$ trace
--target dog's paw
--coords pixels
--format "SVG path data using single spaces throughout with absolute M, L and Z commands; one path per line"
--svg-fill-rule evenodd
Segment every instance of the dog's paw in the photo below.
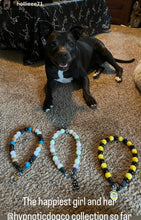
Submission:
M 122 78 L 118 76 L 116 76 L 115 79 L 115 81 L 119 83 L 122 82 Z
M 100 71 L 99 70 L 97 71 L 96 69 L 93 73 L 93 77 L 94 79 L 98 79 L 100 75 Z
M 53 107 L 52 101 L 48 101 L 48 102 L 45 100 L 43 107 L 44 112 L 46 112 L 50 111 Z
M 48 107 L 43 111 L 48 112 L 55 106 L 51 105 Z
M 88 96 L 86 100 L 86 104 L 91 108 L 95 110 L 97 106 L 97 104 L 95 100 L 92 96 Z

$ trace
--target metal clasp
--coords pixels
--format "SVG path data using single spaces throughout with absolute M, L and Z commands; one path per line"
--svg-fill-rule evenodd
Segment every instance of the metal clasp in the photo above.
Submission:
M 80 188 L 78 184 L 78 182 L 76 178 L 72 177 L 71 177 L 73 181 L 72 183 L 73 187 L 73 190 L 79 190 Z

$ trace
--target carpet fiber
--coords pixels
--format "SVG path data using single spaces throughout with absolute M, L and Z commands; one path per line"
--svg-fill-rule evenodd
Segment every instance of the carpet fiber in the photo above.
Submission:
M 110 67 L 106 65 L 106 71 L 97 79 L 93 80 L 93 72 L 89 76 L 91 93 L 98 103 L 97 111 L 94 111 L 87 106 L 82 96 L 82 90 L 71 84 L 58 84 L 58 88 L 53 92 L 54 102 L 54 107 L 50 112 L 46 113 L 42 112 L 42 107 L 45 96 L 44 89 L 46 82 L 46 77 L 43 63 L 41 62 L 33 66 L 23 66 L 22 61 L 23 55 L 17 51 L 0 51 L 0 139 L 1 143 L 0 164 L 1 173 L 0 178 L 0 215 L 7 215 L 8 212 L 22 214 L 34 214 L 38 213 L 47 214 L 82 214 L 93 214 L 100 215 L 122 214 L 141 215 L 141 167 L 140 162 L 135 176 L 129 187 L 119 194 L 119 198 L 116 204 L 106 204 L 111 189 L 102 172 L 97 157 L 97 149 L 101 140 L 111 135 L 123 136 L 132 142 L 138 150 L 139 160 L 141 156 L 141 96 L 134 83 L 133 72 L 137 64 L 141 57 L 141 29 L 133 29 L 126 27 L 116 26 L 112 26 L 110 33 L 102 34 L 95 36 L 103 41 L 106 46 L 113 54 L 116 58 L 125 59 L 136 58 L 135 62 L 130 64 L 119 64 L 124 68 L 123 78 L 123 82 L 119 84 L 115 82 L 115 71 Z M 65 178 L 57 169 L 53 163 L 49 151 L 49 147 L 50 141 L 54 133 L 61 128 L 73 129 L 79 134 L 82 145 L 82 153 L 80 167 L 77 173 L 80 191 L 72 191 L 72 180 Z M 10 141 L 16 131 L 30 125 L 42 131 L 44 138 L 44 146 L 38 158 L 29 170 L 14 184 L 9 183 L 11 176 L 15 170 L 12 166 L 8 149 Z M 125 146 L 119 143 L 111 143 L 106 146 L 104 150 L 105 160 L 112 175 L 115 182 L 121 182 L 125 174 L 129 169 L 132 159 L 131 151 Z M 69 135 L 63 135 L 56 140 L 56 150 L 59 158 L 66 169 L 71 170 L 75 159 L 75 141 Z M 35 136 L 31 134 L 27 134 L 20 137 L 16 143 L 15 148 L 20 164 L 24 164 L 32 154 L 37 146 L 38 142 Z M 49 201 L 55 204 L 49 205 Z M 27 201 L 23 197 L 28 197 Z

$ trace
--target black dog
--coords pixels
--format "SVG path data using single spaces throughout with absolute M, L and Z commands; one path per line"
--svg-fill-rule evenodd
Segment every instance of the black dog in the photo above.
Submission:
M 89 88 L 89 84 L 88 73 L 95 69 L 99 69 L 102 71 L 101 65 L 106 61 L 112 65 L 115 69 L 117 73 L 115 78 L 117 82 L 122 82 L 122 75 L 123 69 L 115 61 L 122 62 L 133 62 L 134 59 L 127 61 L 116 60 L 104 45 L 101 41 L 95 38 L 86 37 L 82 36 L 83 28 L 78 26 L 73 28 L 68 32 L 58 32 L 53 30 L 53 28 L 49 29 L 50 33 L 49 34 L 43 24 L 41 27 L 42 41 L 44 44 L 46 56 L 45 63 L 46 64 L 47 86 L 46 96 L 43 107 L 43 110 L 47 112 L 53 107 L 53 103 L 52 92 L 57 80 L 58 82 L 67 83 L 73 80 L 77 80 L 80 84 L 83 90 L 83 96 L 88 106 L 94 109 L 96 108 L 97 104 L 95 100 L 90 93 Z

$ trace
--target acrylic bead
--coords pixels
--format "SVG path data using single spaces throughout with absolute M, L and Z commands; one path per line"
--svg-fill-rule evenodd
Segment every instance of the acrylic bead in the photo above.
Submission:
M 39 152 L 35 151 L 34 154 L 36 157 L 39 155 Z
M 50 151 L 51 153 L 55 153 L 55 148 L 51 148 Z
M 125 177 L 129 179 L 127 180 L 131 180 L 132 178 L 132 174 L 128 173 L 126 173 Z
M 16 153 L 15 151 L 11 151 L 10 154 L 11 155 L 17 154 Z
M 105 176 L 107 179 L 111 177 L 111 176 L 110 172 L 106 172 L 108 173 L 105 173 Z
M 56 160 L 55 162 L 55 166 L 56 165 L 60 164 L 60 160 Z
M 17 158 L 12 158 L 12 162 L 17 162 Z
M 80 160 L 79 159 L 75 159 L 75 164 L 79 164 L 80 162 Z
M 79 164 L 74 164 L 73 167 L 77 169 L 79 168 Z
M 81 147 L 81 143 L 79 142 L 77 142 L 76 145 L 77 147 Z
M 76 149 L 80 151 L 81 151 L 81 147 L 77 147 Z
M 58 170 L 59 169 L 63 167 L 63 165 L 61 163 L 57 165 Z
M 102 163 L 101 166 L 102 169 L 107 168 L 107 164 L 106 163 Z
M 69 134 L 72 134 L 73 132 L 73 130 L 69 130 Z
M 11 141 L 10 144 L 15 145 L 15 142 L 13 141 Z
M 29 168 L 31 164 L 29 163 L 31 162 L 26 162 L 25 164 L 26 168 Z
M 52 139 L 50 142 L 51 145 L 54 145 L 55 143 L 54 139 L 53 141 Z
M 111 135 L 109 138 L 110 141 L 113 141 L 114 139 L 113 135 L 112 137 Z
M 104 156 L 101 154 L 99 154 L 98 157 L 98 159 L 104 159 Z
M 59 160 L 58 159 L 58 157 L 57 156 L 53 156 L 53 161 Z
M 60 136 L 61 135 L 61 131 L 57 131 L 58 136 Z
M 36 149 L 36 153 L 37 151 L 39 153 L 41 150 L 41 148 L 37 147 Z
M 53 137 L 56 139 L 57 137 L 58 139 L 58 134 L 56 132 Z
M 14 137 L 13 136 L 12 141 L 16 142 L 16 138 Z
M 122 142 L 124 138 L 120 136 L 119 138 L 118 136 L 118 141 Z
M 98 149 L 99 151 L 103 151 L 104 148 L 101 146 L 99 146 Z
M 60 130 L 62 135 L 63 134 L 65 133 L 65 130 L 63 129 Z
M 77 155 L 81 155 L 81 151 L 79 150 L 77 150 L 76 153 Z
M 133 157 L 132 160 L 133 161 L 137 163 L 138 163 L 138 158 L 137 157 Z
M 44 144 L 44 141 L 42 140 L 38 143 L 42 145 Z
M 21 132 L 19 131 L 13 136 L 17 139 L 21 136 Z
M 132 149 L 132 151 L 130 151 L 134 154 L 138 152 L 137 151 L 136 149 Z
M 27 129 L 31 132 L 32 131 L 32 127 L 30 127 Z
M 35 133 L 38 133 L 39 131 L 39 129 L 37 129 L 36 128 Z
M 105 146 L 107 142 L 104 138 L 101 142 L 102 142 Z
M 38 147 L 41 148 L 42 148 L 42 144 L 38 144 Z
M 131 164 L 130 169 L 133 170 L 135 173 L 136 169 L 136 166 L 132 165 Z
M 127 143 L 127 147 L 128 145 L 130 147 L 132 144 L 132 142 L 128 141 Z
M 75 134 L 74 139 L 78 140 L 76 139 L 79 139 L 79 137 L 80 136 L 76 135 Z

